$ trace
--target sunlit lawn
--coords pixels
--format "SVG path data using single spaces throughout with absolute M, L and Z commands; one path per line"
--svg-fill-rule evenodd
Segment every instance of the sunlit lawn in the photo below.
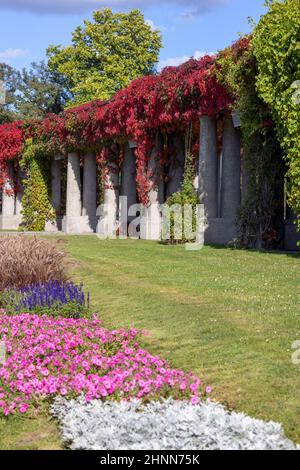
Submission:
M 173 366 L 191 370 L 197 373 L 214 388 L 213 399 L 226 403 L 229 407 L 259 418 L 276 420 L 283 423 L 288 436 L 300 443 L 300 370 L 291 361 L 291 344 L 300 338 L 300 292 L 299 255 L 250 252 L 208 247 L 198 252 L 186 252 L 182 246 L 166 246 L 153 242 L 123 240 L 100 241 L 95 237 L 81 237 L 60 238 L 60 243 L 71 254 L 73 275 L 77 281 L 83 281 L 86 288 L 90 291 L 94 310 L 99 313 L 106 327 L 116 327 L 133 325 L 148 331 L 143 343 L 146 347 L 171 361 Z M 0 438 L 5 446 L 26 447 L 26 439 L 19 430 L 18 418 L 0 421 Z M 27 447 L 43 447 L 48 439 L 39 437 L 47 423 L 39 419 L 35 429 L 29 431 L 29 437 L 36 432 L 36 440 Z M 49 449 L 59 445 L 56 433 L 52 431 L 49 435 Z M 4 426 L 8 421 L 7 438 L 3 442 Z

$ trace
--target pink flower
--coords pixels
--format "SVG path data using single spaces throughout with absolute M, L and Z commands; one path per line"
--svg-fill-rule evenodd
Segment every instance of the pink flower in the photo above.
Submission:
M 9 414 L 18 411 L 24 414 L 32 402 L 51 398 L 56 395 L 66 396 L 70 393 L 74 396 L 84 394 L 87 400 L 109 397 L 126 400 L 140 398 L 148 401 L 159 397 L 160 391 L 166 396 L 178 396 L 181 391 L 196 405 L 205 391 L 200 386 L 201 380 L 190 373 L 186 374 L 182 370 L 172 369 L 168 363 L 159 357 L 151 355 L 148 351 L 142 349 L 136 339 L 137 331 L 118 330 L 110 331 L 103 328 L 99 319 L 93 318 L 92 320 L 43 317 L 27 314 L 22 314 L 17 316 L 0 316 L 0 336 L 5 341 L 9 355 L 7 361 L 0 369 L 0 407 L 3 414 Z
M 180 385 L 180 390 L 184 391 L 185 389 L 186 391 L 186 386 L 187 388 L 186 383 L 187 382 L 182 382 Z
M 206 390 L 207 395 L 208 394 L 212 393 L 213 389 L 211 387 L 207 386 L 205 392 Z
M 191 400 L 191 404 L 194 405 L 198 405 L 200 401 L 199 397 L 197 396 L 192 396 Z
M 21 413 L 23 414 L 26 413 L 27 410 L 29 406 L 30 405 L 23 403 L 25 404 L 21 404 L 19 407 L 20 414 Z

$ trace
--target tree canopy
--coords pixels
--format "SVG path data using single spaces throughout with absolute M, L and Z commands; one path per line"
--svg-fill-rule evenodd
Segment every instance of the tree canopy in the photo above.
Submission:
M 4 84 L 6 92 L 6 98 L 5 103 L 0 105 L 0 124 L 13 121 L 14 120 L 37 119 L 45 117 L 49 113 L 57 114 L 62 111 L 71 96 L 65 85 L 65 79 L 57 72 L 51 71 L 45 63 L 40 63 L 32 63 L 30 68 L 19 71 L 4 63 L 0 63 L 0 79 Z
M 10 66 L 4 63 L 0 63 L 0 81 L 3 82 L 3 86 L 6 92 L 5 97 L 5 103 L 0 103 L 0 124 L 13 121 L 17 119 L 17 115 L 14 109 L 15 98 L 15 94 L 18 87 L 19 79 L 19 73 Z
M 84 21 L 84 25 L 76 28 L 72 36 L 72 44 L 66 47 L 51 45 L 47 50 L 50 70 L 61 74 L 66 78 L 69 88 L 74 96 L 73 104 L 81 104 L 96 99 L 101 99 L 105 100 L 111 98 L 116 92 L 125 87 L 133 80 L 141 76 L 148 75 L 154 72 L 162 42 L 161 34 L 146 22 L 142 13 L 138 10 L 133 10 L 128 13 L 113 13 L 110 8 L 93 12 L 93 21 Z

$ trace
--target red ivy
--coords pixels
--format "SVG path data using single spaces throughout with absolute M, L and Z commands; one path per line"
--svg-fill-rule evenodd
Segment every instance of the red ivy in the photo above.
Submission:
M 215 57 L 206 56 L 198 60 L 193 59 L 178 67 L 167 67 L 158 75 L 142 77 L 134 81 L 125 89 L 116 94 L 114 98 L 107 102 L 95 101 L 73 109 L 67 110 L 58 116 L 50 115 L 42 121 L 30 121 L 25 124 L 17 123 L 0 126 L 0 165 L 21 155 L 24 139 L 30 138 L 39 145 L 45 154 L 64 153 L 72 150 L 82 152 L 87 149 L 93 149 L 99 154 L 102 147 L 110 147 L 114 143 L 124 143 L 130 138 L 137 143 L 136 153 L 137 167 L 137 184 L 141 201 L 145 202 L 149 186 L 149 176 L 147 170 L 148 159 L 158 131 L 164 133 L 183 132 L 191 122 L 198 122 L 200 115 L 213 116 L 228 112 L 232 100 L 223 86 L 217 80 L 214 72 Z

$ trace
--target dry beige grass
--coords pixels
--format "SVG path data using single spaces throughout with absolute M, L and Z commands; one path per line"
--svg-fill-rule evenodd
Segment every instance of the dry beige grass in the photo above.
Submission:
M 65 256 L 64 252 L 59 250 L 52 242 L 36 238 L 20 235 L 18 236 L 10 236 L 0 237 L 0 290 L 8 288 L 19 288 L 31 284 L 39 282 L 46 282 L 50 280 L 55 280 L 62 281 L 66 279 L 65 264 Z

